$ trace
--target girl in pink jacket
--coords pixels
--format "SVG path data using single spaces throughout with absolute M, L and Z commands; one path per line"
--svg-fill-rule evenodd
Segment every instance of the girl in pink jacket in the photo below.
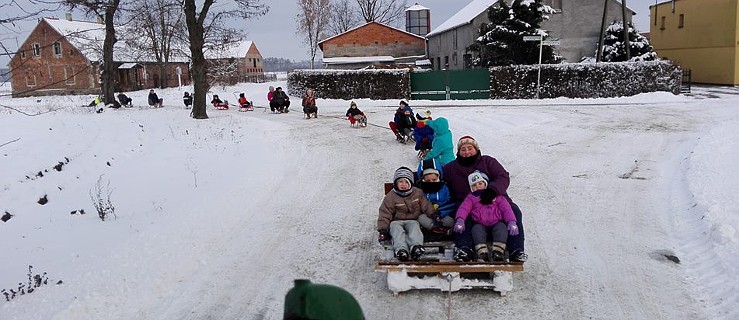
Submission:
M 477 255 L 477 261 L 484 262 L 492 258 L 491 261 L 505 261 L 506 240 L 509 234 L 513 236 L 518 234 L 518 228 L 511 206 L 505 197 L 494 193 L 490 196 L 481 192 L 487 189 L 488 179 L 487 175 L 476 170 L 467 177 L 472 193 L 468 195 L 460 205 L 456 214 L 456 223 L 454 227 L 455 232 L 460 233 L 464 231 L 465 226 L 464 222 L 471 213 L 472 219 L 475 223 L 472 227 L 471 232 Z M 492 239 L 493 249 L 491 258 L 487 244 L 488 234 Z

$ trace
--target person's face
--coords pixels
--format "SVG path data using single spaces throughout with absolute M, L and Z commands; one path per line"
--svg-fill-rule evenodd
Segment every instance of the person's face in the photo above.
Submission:
M 434 173 L 429 173 L 431 174 L 427 174 L 423 177 L 423 181 L 426 182 L 439 182 L 439 175 L 438 175 Z
M 355 105 L 351 105 L 352 110 L 353 109 L 356 109 L 358 107 Z
M 473 192 L 486 189 L 487 185 L 486 185 L 485 181 L 476 181 L 471 187 L 472 192 Z
M 410 115 L 410 111 L 407 110 L 403 113 L 406 115 Z
M 476 155 L 477 151 L 473 145 L 468 143 L 461 146 L 459 150 L 459 153 L 462 158 L 466 158 L 469 157 Z
M 408 179 L 402 178 L 397 181 L 397 186 L 400 192 L 401 191 L 406 191 L 410 189 L 411 187 L 410 183 Z

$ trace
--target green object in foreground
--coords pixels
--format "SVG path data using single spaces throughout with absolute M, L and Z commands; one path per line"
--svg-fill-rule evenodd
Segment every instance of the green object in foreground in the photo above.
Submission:
M 358 303 L 350 293 L 343 289 L 332 285 L 312 284 L 308 279 L 295 279 L 295 286 L 285 295 L 285 303 L 283 319 L 290 320 L 365 320 L 364 315 Z

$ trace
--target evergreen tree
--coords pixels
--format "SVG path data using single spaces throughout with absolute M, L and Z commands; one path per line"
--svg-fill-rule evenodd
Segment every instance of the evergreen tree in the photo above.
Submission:
M 479 37 L 466 50 L 479 54 L 473 60 L 473 65 L 484 67 L 523 64 L 537 64 L 539 60 L 539 41 L 523 42 L 523 36 L 542 35 L 547 39 L 547 31 L 540 29 L 541 23 L 549 17 L 545 14 L 551 14 L 555 11 L 549 6 L 542 4 L 540 0 L 514 0 L 510 5 L 505 1 L 499 1 L 497 5 L 493 5 L 488 11 L 489 23 L 482 24 L 479 29 Z M 557 63 L 561 62 L 561 57 L 556 54 L 551 46 L 544 46 L 542 54 L 542 63 Z
M 619 21 L 614 21 L 607 29 L 604 36 L 604 40 L 602 62 L 622 62 L 626 61 L 626 56 L 625 45 L 623 39 L 623 23 Z M 638 61 L 648 61 L 657 60 L 658 56 L 654 51 L 647 38 L 639 34 L 632 24 L 629 24 L 629 43 L 631 59 L 627 60 L 631 62 Z

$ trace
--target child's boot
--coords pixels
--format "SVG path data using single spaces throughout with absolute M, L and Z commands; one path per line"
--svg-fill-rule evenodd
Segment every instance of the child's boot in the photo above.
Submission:
M 479 244 L 475 246 L 475 249 L 478 257 L 477 262 L 486 262 L 490 259 L 489 258 L 488 248 L 486 244 Z
M 400 261 L 408 261 L 409 259 L 409 254 L 407 250 L 403 249 L 399 249 L 396 253 L 396 258 Z
M 419 260 L 421 256 L 425 253 L 425 249 L 423 246 L 419 245 L 416 245 L 411 248 L 411 256 L 412 260 L 417 261 Z
M 505 261 L 505 257 L 504 254 L 506 246 L 506 244 L 501 242 L 494 242 L 493 244 L 492 261 Z

